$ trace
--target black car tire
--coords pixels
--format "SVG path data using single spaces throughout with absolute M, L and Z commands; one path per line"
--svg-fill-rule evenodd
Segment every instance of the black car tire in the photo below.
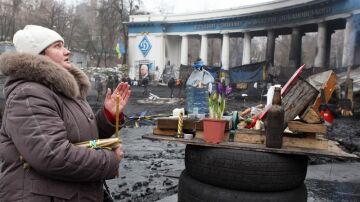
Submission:
M 181 202 L 235 202 L 239 201 L 254 202 L 307 202 L 307 191 L 304 183 L 298 187 L 294 189 L 285 191 L 277 192 L 250 192 L 227 189 L 203 183 L 193 178 L 186 173 L 186 170 L 184 170 L 181 175 L 179 180 L 178 191 L 178 201 Z
M 292 189 L 302 184 L 306 176 L 308 160 L 308 156 L 298 155 L 292 155 L 250 151 L 240 150 L 197 146 L 195 145 L 187 145 L 185 155 L 185 167 L 190 176 L 202 182 L 216 186 L 232 189 L 248 191 L 282 191 Z

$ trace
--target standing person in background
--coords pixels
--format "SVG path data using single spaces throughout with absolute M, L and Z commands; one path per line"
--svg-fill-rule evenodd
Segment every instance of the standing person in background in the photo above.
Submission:
M 120 95 L 120 113 L 124 110 L 130 95 L 129 85 L 121 82 L 114 91 L 107 89 L 103 108 L 94 115 L 85 98 L 90 86 L 89 78 L 79 69 L 73 66 L 69 61 L 70 51 L 65 48 L 63 38 L 54 31 L 37 25 L 27 25 L 24 29 L 16 32 L 13 39 L 17 53 L 6 53 L 0 56 L 0 70 L 7 78 L 4 87 L 6 102 L 4 114 L 3 125 L 0 131 L 0 160 L 2 164 L 0 172 L 0 201 L 7 201 L 45 202 L 56 201 L 72 201 L 83 202 L 92 201 L 96 202 L 103 201 L 103 182 L 107 179 L 112 179 L 117 175 L 120 162 L 124 155 L 121 144 L 109 150 L 99 149 L 88 149 L 73 145 L 79 142 L 111 137 L 115 130 L 116 94 Z M 119 120 L 123 119 L 122 112 Z
M 170 98 L 173 98 L 173 92 L 176 85 L 176 82 L 174 78 L 172 77 L 171 77 L 168 82 L 168 86 L 170 89 Z
M 106 89 L 109 89 L 109 87 L 112 91 L 113 89 L 115 84 L 114 81 L 113 77 L 110 75 L 109 74 L 106 85 Z
M 149 83 L 150 79 L 149 77 L 148 66 L 144 64 L 143 63 L 140 67 L 141 84 L 145 87 L 144 88 L 143 94 L 144 96 L 148 96 L 149 95 L 148 88 Z
M 119 77 L 116 73 L 114 76 L 114 80 L 112 89 L 114 89 L 119 82 Z M 130 85 L 129 82 L 128 84 Z
M 103 95 L 102 97 L 103 93 L 103 84 L 100 76 L 98 74 L 95 78 L 95 86 L 97 93 L 97 100 L 95 101 L 100 101 L 101 98 L 102 100 Z
M 176 87 L 180 88 L 179 89 L 178 97 L 181 98 L 181 94 L 183 86 L 183 83 L 181 79 L 176 79 Z

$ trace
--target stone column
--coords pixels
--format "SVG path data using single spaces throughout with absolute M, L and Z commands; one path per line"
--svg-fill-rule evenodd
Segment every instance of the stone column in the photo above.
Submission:
M 327 43 L 327 29 L 326 22 L 322 22 L 318 24 L 318 28 L 317 45 L 317 51 L 316 56 L 314 62 L 314 66 L 317 67 L 321 68 L 325 68 L 326 56 L 326 52 L 327 46 L 326 41 Z
M 201 42 L 200 55 L 199 53 L 200 57 L 206 66 L 208 64 L 207 60 L 208 46 L 208 39 L 206 34 L 202 34 L 204 35 L 201 35 Z
M 247 33 L 244 33 L 243 44 L 243 52 L 242 65 L 249 64 L 251 63 L 251 34 L 249 32 L 245 32 Z
M 275 37 L 276 39 L 275 35 L 274 30 L 269 30 L 267 34 L 267 39 L 266 56 L 266 60 L 272 65 L 274 65 L 274 61 L 275 45 Z
M 355 34 L 353 18 L 351 17 L 347 19 L 346 26 L 344 34 L 344 44 L 342 62 L 342 66 L 344 67 L 348 67 L 349 65 L 353 65 L 354 61 L 355 41 Z
M 325 63 L 325 69 L 329 69 L 330 67 L 331 45 L 332 34 L 334 33 L 334 30 L 329 30 L 328 28 L 327 32 L 326 43 L 326 48 Z
M 165 59 L 166 59 L 165 57 L 166 53 L 165 55 L 165 50 L 166 36 L 162 33 L 158 36 L 159 40 L 159 53 L 158 58 L 157 62 L 158 61 L 156 65 L 158 68 L 158 72 L 163 72 L 165 68 L 165 62 L 166 64 Z M 159 78 L 153 78 L 156 80 Z
M 289 68 L 293 68 L 298 69 L 296 68 L 300 67 L 301 57 L 301 49 L 302 33 L 301 35 L 300 30 L 298 27 L 294 27 L 292 30 L 292 35 L 290 48 L 289 61 Z
M 188 37 L 187 35 L 183 35 L 182 37 L 181 46 L 181 56 L 180 63 L 183 65 L 188 65 Z
M 222 69 L 225 70 L 229 70 L 229 44 L 230 40 L 229 35 L 228 33 L 224 33 L 223 35 L 222 46 L 221 58 L 222 64 Z

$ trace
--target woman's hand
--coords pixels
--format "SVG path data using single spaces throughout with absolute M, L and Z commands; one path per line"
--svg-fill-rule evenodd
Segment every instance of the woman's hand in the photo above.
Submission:
M 118 85 L 114 91 L 115 92 L 111 92 L 111 90 L 109 87 L 107 90 L 106 96 L 105 97 L 104 106 L 108 112 L 109 111 L 115 118 L 116 110 L 116 96 L 118 93 L 120 97 L 119 108 L 119 112 L 122 113 L 128 101 L 131 92 L 130 87 L 127 83 L 122 82 L 118 84 Z
M 114 145 L 113 150 L 118 160 L 120 161 L 122 160 L 124 156 L 124 152 L 122 146 L 122 144 L 119 144 L 115 146 Z

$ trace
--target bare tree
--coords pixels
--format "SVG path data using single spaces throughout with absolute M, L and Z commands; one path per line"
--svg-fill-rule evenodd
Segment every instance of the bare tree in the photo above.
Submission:
M 115 50 L 117 39 L 121 37 L 125 46 L 125 51 L 127 50 L 128 30 L 124 23 L 129 21 L 129 15 L 146 14 L 139 9 L 143 6 L 142 0 L 100 0 L 99 5 L 95 5 L 94 0 L 90 3 L 84 2 L 75 6 L 66 7 L 65 0 L 8 0 L 4 1 L 0 1 L 0 40 L 10 40 L 17 29 L 21 29 L 28 24 L 34 24 L 44 26 L 55 30 L 64 37 L 68 47 L 72 49 L 83 49 L 89 52 L 92 58 L 96 58 L 96 66 L 104 65 L 107 66 L 120 62 L 116 58 L 116 54 Z M 122 63 L 126 63 L 126 58 L 127 53 L 123 54 Z
M 291 35 L 280 35 L 276 40 L 275 51 L 274 62 L 275 66 L 287 66 L 288 64 L 289 59 L 290 47 Z
M 140 11 L 140 7 L 143 5 L 142 0 L 126 0 L 128 1 L 122 0 L 114 0 L 112 1 L 112 5 L 116 12 L 117 12 L 118 21 L 118 33 L 115 39 L 117 39 L 121 38 L 124 43 L 125 47 L 125 53 L 123 56 L 122 60 L 122 64 L 126 64 L 127 60 L 127 52 L 128 46 L 127 48 L 128 34 L 127 26 L 123 23 L 129 21 L 129 17 L 130 15 L 141 14 L 145 14 L 141 12 Z
M 17 13 L 19 11 L 22 0 L 13 0 L 9 1 L 0 2 L 0 29 L 0 39 L 3 40 L 10 40 L 15 32 L 16 26 Z
M 260 62 L 265 61 L 265 56 L 266 48 L 267 38 L 265 37 L 255 37 L 252 39 L 251 48 L 251 57 L 252 55 L 251 61 L 254 62 Z
M 233 67 L 238 66 L 242 64 L 243 44 L 243 39 L 239 37 L 235 37 L 237 38 L 230 38 L 230 67 Z
M 337 30 L 339 31 L 335 31 L 335 32 L 332 36 L 330 58 L 330 66 L 335 68 L 343 66 L 342 65 L 343 46 L 344 40 L 344 30 Z
M 304 37 L 303 35 L 302 42 L 302 57 L 301 62 L 302 64 L 306 64 L 306 67 L 311 67 L 313 66 L 316 54 L 317 35 L 317 33 L 306 33 Z

